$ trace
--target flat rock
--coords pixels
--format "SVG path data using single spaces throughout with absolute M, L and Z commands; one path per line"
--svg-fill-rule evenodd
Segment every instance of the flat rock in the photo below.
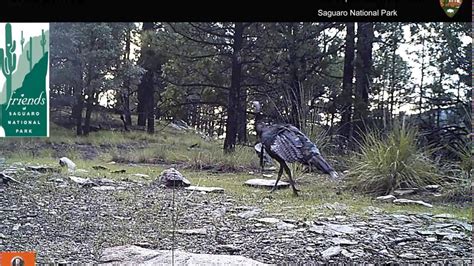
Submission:
M 395 199 L 393 202 L 393 203 L 400 204 L 411 204 L 420 205 L 431 208 L 434 206 L 430 204 L 419 200 L 400 199 Z
M 331 242 L 336 245 L 355 245 L 359 242 L 343 238 L 333 238 L 329 240 L 331 241 Z
M 29 170 L 38 172 L 42 173 L 55 172 L 59 172 L 57 168 L 49 166 L 27 166 L 26 169 Z
M 415 232 L 417 232 L 417 233 L 424 236 L 433 235 L 436 233 L 434 231 L 424 230 L 420 230 Z
M 282 220 L 275 218 L 271 217 L 267 217 L 265 218 L 261 218 L 257 219 L 258 222 L 270 224 L 275 224 L 280 222 Z
M 119 190 L 123 190 L 126 188 L 124 187 L 107 186 L 95 186 L 97 187 L 93 187 L 92 189 L 100 191 L 110 191 Z
M 252 218 L 257 216 L 261 213 L 261 209 L 255 208 L 250 210 L 238 213 L 237 215 L 239 218 L 246 219 Z
M 254 265 L 259 266 L 268 265 L 249 258 L 238 255 L 225 255 L 203 254 L 190 253 L 188 252 L 177 250 L 174 251 L 174 262 L 171 250 L 154 250 L 131 245 L 127 245 L 123 246 L 118 246 L 104 249 L 99 258 L 100 265 L 115 265 L 119 264 L 136 265 L 172 265 L 225 265 L 233 266 L 242 265 Z
M 440 189 L 440 185 L 428 185 L 423 188 L 429 191 L 438 191 Z
M 333 231 L 337 233 L 348 234 L 353 234 L 360 230 L 356 228 L 348 225 L 340 224 L 326 224 L 325 227 L 326 231 L 327 230 Z
M 444 213 L 442 214 L 438 214 L 433 216 L 433 218 L 449 219 L 452 219 L 457 218 L 455 216 L 451 214 Z
M 73 176 L 68 177 L 74 182 L 78 184 L 83 186 L 90 185 L 95 185 L 95 183 L 91 180 L 87 178 L 84 178 Z
M 281 221 L 279 222 L 277 222 L 276 225 L 277 229 L 282 230 L 291 230 L 296 228 L 297 226 L 293 224 L 288 223 Z
M 399 255 L 400 258 L 407 259 L 417 259 L 418 257 L 412 253 L 408 252 L 404 253 L 403 253 Z
M 190 187 L 186 187 L 185 190 L 200 191 L 200 192 L 213 193 L 223 193 L 224 191 L 224 189 L 219 187 L 208 187 L 192 186 L 188 186 Z
M 250 179 L 245 182 L 245 185 L 257 187 L 272 188 L 273 188 L 276 181 L 277 180 L 263 179 Z M 281 181 L 281 179 L 278 183 L 277 188 L 285 188 L 289 187 L 290 184 L 287 182 Z
M 385 196 L 380 196 L 375 199 L 381 201 L 386 202 L 392 202 L 397 198 L 393 195 L 387 195 Z
M 341 253 L 342 249 L 340 246 L 333 246 L 323 251 L 321 254 L 324 260 L 325 258 L 326 260 L 333 256 L 335 256 Z

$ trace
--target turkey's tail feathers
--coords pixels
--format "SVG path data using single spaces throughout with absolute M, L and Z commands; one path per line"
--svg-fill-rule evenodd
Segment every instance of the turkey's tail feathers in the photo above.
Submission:
M 331 177 L 335 179 L 339 177 L 339 176 L 337 173 L 327 161 L 319 154 L 315 155 L 313 155 L 309 161 L 309 165 L 317 168 L 325 173 L 330 175 Z

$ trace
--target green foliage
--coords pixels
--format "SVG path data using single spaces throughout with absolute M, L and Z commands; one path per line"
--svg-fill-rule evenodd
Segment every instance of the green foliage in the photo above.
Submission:
M 14 53 L 16 46 L 16 41 L 12 37 L 12 27 L 10 23 L 5 24 L 5 49 L 0 48 L 0 67 L 6 79 L 6 101 L 8 102 L 9 97 L 11 96 L 12 88 L 12 75 L 16 68 L 16 53 Z
M 45 52 L 46 38 L 44 33 L 44 29 L 42 29 L 42 34 L 41 38 L 40 43 L 42 47 L 42 54 L 46 53 Z
M 348 175 L 348 188 L 367 193 L 379 195 L 384 195 L 389 193 L 398 188 L 415 187 L 420 187 L 431 184 L 438 184 L 441 180 L 439 173 L 436 166 L 430 159 L 426 151 L 423 151 L 416 146 L 416 130 L 403 126 L 395 125 L 392 130 L 386 137 L 377 132 L 371 132 L 364 136 L 363 142 L 358 153 L 354 156 L 353 161 L 354 162 Z
M 33 56 L 32 58 L 33 52 L 32 42 L 33 43 L 32 37 L 30 37 L 29 44 L 29 50 L 26 51 L 26 56 L 29 63 L 29 67 L 30 71 L 32 70 L 32 66 Z

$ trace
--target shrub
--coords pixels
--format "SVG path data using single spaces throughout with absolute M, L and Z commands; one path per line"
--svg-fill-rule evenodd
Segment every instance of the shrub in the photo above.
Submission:
M 431 184 L 439 184 L 441 179 L 436 166 L 429 158 L 427 151 L 423 151 L 416 146 L 416 141 L 417 131 L 404 125 L 401 126 L 396 124 L 391 132 L 384 136 L 381 132 L 374 131 L 369 133 L 364 136 L 359 152 L 354 155 L 353 160 L 353 164 L 347 176 L 347 182 L 348 188 L 361 191 L 367 193 L 379 195 L 384 195 L 392 192 L 396 189 L 410 187 L 420 187 Z

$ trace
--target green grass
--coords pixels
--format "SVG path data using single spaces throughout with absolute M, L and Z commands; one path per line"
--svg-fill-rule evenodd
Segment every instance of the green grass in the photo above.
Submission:
M 441 178 L 437 166 L 433 163 L 425 151 L 423 151 L 416 146 L 416 131 L 410 128 L 403 126 L 396 126 L 386 137 L 376 132 L 370 132 L 364 137 L 360 152 L 355 155 L 353 159 L 353 164 L 349 173 L 347 176 L 349 180 L 348 187 L 355 190 L 377 195 L 385 195 L 390 193 L 399 188 L 413 187 L 417 188 L 432 184 L 440 184 Z
M 359 193 L 359 187 L 354 191 L 344 189 L 343 184 L 330 181 L 327 176 L 314 173 L 304 173 L 300 165 L 290 165 L 301 190 L 300 197 L 294 197 L 290 189 L 279 190 L 271 194 L 266 190 L 250 187 L 243 185 L 246 180 L 253 178 L 264 178 L 258 171 L 258 159 L 252 147 L 237 147 L 236 152 L 232 154 L 223 154 L 222 149 L 222 141 L 206 140 L 192 132 L 178 131 L 167 128 L 152 135 L 141 132 L 116 132 L 104 131 L 91 134 L 87 137 L 75 137 L 73 131 L 53 126 L 50 139 L 1 139 L 0 144 L 8 163 L 17 162 L 45 165 L 58 166 L 59 155 L 69 157 L 77 164 L 77 168 L 87 170 L 88 172 L 77 172 L 73 175 L 91 178 L 106 178 L 118 180 L 132 180 L 149 182 L 158 177 L 160 173 L 172 163 L 177 164 L 176 168 L 184 174 L 194 185 L 223 187 L 228 195 L 235 199 L 237 205 L 256 206 L 264 209 L 265 213 L 293 219 L 313 219 L 319 216 L 344 215 L 358 215 L 365 218 L 371 214 L 366 212 L 371 205 L 390 213 L 400 212 L 433 213 L 450 213 L 461 219 L 472 220 L 472 212 L 471 207 L 444 203 L 433 203 L 434 208 L 414 206 L 402 206 L 374 201 L 373 197 Z M 381 176 L 393 170 L 406 170 L 398 167 L 394 168 L 384 163 L 384 158 L 406 158 L 395 160 L 399 166 L 420 158 L 409 142 L 397 143 L 394 139 L 383 142 L 373 136 L 373 145 L 366 148 L 367 158 L 359 157 L 358 162 L 372 163 L 371 171 L 379 162 L 384 170 L 376 173 Z M 97 148 L 99 155 L 95 158 L 84 158 L 76 145 L 90 145 Z M 126 201 L 131 195 L 120 192 L 118 197 Z M 94 165 L 106 166 L 109 170 L 93 170 Z M 387 143 L 400 150 L 396 154 L 392 148 L 387 151 Z M 368 182 L 363 172 L 359 172 L 361 181 Z M 150 178 L 137 177 L 132 174 L 147 174 Z M 111 171 L 125 169 L 126 173 L 111 173 Z M 67 176 L 72 175 L 63 168 L 61 174 Z M 381 161 L 371 160 L 370 156 L 383 159 Z M 54 149 L 53 145 L 64 144 L 58 149 Z M 352 179 L 357 172 L 351 171 Z M 401 137 L 410 139 L 411 135 Z M 249 170 L 256 173 L 249 175 Z M 426 162 L 422 159 L 416 163 Z M 286 175 L 281 179 L 286 181 Z
M 266 190 L 243 185 L 246 180 L 253 178 L 264 178 L 257 174 L 253 175 L 242 173 L 212 174 L 205 172 L 186 171 L 185 173 L 194 185 L 207 186 L 215 186 L 224 188 L 227 194 L 232 196 L 238 203 L 248 206 L 257 206 L 263 208 L 266 213 L 271 214 L 279 214 L 283 217 L 307 220 L 320 216 L 345 215 L 351 215 L 355 214 L 362 217 L 366 217 L 370 216 L 370 212 L 366 212 L 370 206 L 377 207 L 388 213 L 396 213 L 400 212 L 411 213 L 424 213 L 429 212 L 434 214 L 447 213 L 454 214 L 458 219 L 472 220 L 472 209 L 469 207 L 454 206 L 449 204 L 436 205 L 432 208 L 428 208 L 421 206 L 413 206 L 409 205 L 405 206 L 378 202 L 371 197 L 366 195 L 352 193 L 349 191 L 340 189 L 341 184 L 328 180 L 325 175 L 310 174 L 298 175 L 298 188 L 301 190 L 299 198 L 292 195 L 291 189 L 286 189 L 278 190 L 271 194 Z M 284 176 L 282 180 L 286 181 Z M 338 206 L 347 206 L 342 208 Z

